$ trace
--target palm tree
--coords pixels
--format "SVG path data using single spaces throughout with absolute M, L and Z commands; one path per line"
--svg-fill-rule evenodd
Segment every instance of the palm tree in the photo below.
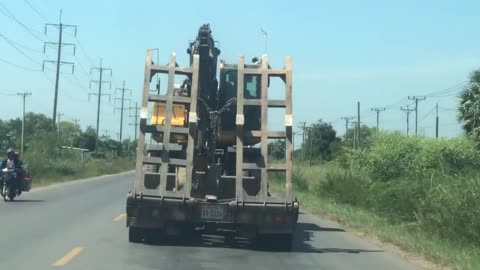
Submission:
M 461 123 L 464 130 L 466 134 L 472 136 L 478 140 L 480 140 L 480 69 L 472 72 L 469 78 L 469 83 L 460 94 L 458 102 L 459 102 L 457 113 L 457 120 Z

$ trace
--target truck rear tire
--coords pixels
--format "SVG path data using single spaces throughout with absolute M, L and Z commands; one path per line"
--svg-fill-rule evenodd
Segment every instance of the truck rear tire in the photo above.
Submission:
M 142 242 L 144 235 L 144 230 L 142 229 L 131 227 L 129 227 L 129 242 L 132 243 L 138 243 Z

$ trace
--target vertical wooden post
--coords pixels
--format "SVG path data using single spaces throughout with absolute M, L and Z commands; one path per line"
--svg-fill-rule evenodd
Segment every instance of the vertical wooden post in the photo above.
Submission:
M 189 131 L 187 148 L 186 173 L 186 179 L 184 188 L 184 192 L 185 196 L 189 198 L 191 195 L 191 186 L 193 179 L 193 170 L 194 166 L 193 162 L 195 143 L 197 127 L 197 104 L 198 90 L 199 68 L 199 55 L 195 54 L 193 57 L 192 81 L 190 98 L 191 100 L 190 104 L 189 117 Z
M 269 78 L 268 69 L 268 56 L 264 54 L 262 58 L 261 71 L 261 153 L 263 160 L 261 171 L 261 180 L 260 196 L 266 199 L 268 192 L 268 142 L 268 82 Z
M 285 80 L 286 98 L 285 103 L 286 107 L 285 114 L 286 140 L 286 169 L 285 173 L 286 177 L 286 199 L 288 202 L 292 201 L 292 175 L 293 151 L 292 134 L 293 130 L 292 107 L 292 68 L 291 57 L 286 57 L 285 76 Z
M 243 144 L 244 118 L 244 56 L 240 56 L 238 64 L 237 89 L 236 126 L 236 197 L 237 201 L 243 201 Z
M 143 165 L 145 153 L 145 133 L 141 128 L 140 130 L 137 143 L 136 179 L 134 187 L 133 194 L 137 194 L 142 192 L 144 186 L 143 171 Z M 151 74 L 152 50 L 148 49 L 147 52 L 145 68 L 145 72 L 142 101 L 141 105 L 140 120 L 140 125 L 145 127 L 148 116 L 148 102 Z
M 162 153 L 161 157 L 162 161 L 160 172 L 160 195 L 164 196 L 166 189 L 166 185 L 168 172 L 169 150 L 170 139 L 171 127 L 171 120 L 173 108 L 173 99 L 174 85 L 176 62 L 176 53 L 171 53 L 170 60 L 168 68 L 168 85 L 166 107 L 166 113 L 164 129 L 163 136 L 163 146 Z

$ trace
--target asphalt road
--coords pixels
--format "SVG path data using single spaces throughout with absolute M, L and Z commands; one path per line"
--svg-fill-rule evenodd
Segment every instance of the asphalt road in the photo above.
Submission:
M 126 196 L 133 178 L 133 172 L 121 175 L 104 177 L 97 180 L 78 181 L 35 190 L 23 194 L 14 202 L 0 202 L 0 269 L 77 269 L 126 269 L 130 270 L 163 269 L 223 269 L 265 269 L 272 270 L 293 269 L 338 270 L 387 269 L 391 270 L 408 269 L 419 269 L 397 256 L 391 254 L 368 242 L 332 226 L 329 222 L 305 213 L 301 214 L 292 252 L 278 252 L 271 250 L 254 250 L 248 245 L 228 246 L 220 237 L 204 237 L 200 240 L 166 244 L 159 243 L 151 245 L 141 244 L 132 244 L 128 242 L 128 231 L 125 225 L 125 206 Z

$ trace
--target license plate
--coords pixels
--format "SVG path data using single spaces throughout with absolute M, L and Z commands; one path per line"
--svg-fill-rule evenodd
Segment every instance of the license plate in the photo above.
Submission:
M 201 213 L 200 217 L 203 219 L 208 219 L 223 220 L 224 218 L 224 207 L 220 206 L 204 205 L 201 208 Z

